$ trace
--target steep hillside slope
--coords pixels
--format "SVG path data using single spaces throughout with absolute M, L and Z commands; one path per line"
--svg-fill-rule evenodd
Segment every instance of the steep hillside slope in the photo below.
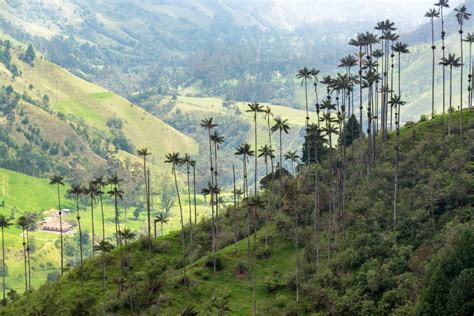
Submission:
M 187 247 L 185 261 L 181 249 L 180 233 L 158 238 L 150 253 L 144 239 L 121 249 L 125 258 L 123 272 L 120 268 L 120 248 L 105 256 L 107 278 L 102 285 L 101 256 L 88 261 L 85 267 L 84 285 L 81 285 L 79 270 L 74 270 L 64 277 L 12 302 L 3 311 L 7 313 L 26 314 L 33 312 L 55 315 L 66 313 L 106 313 L 111 315 L 140 314 L 186 315 L 209 312 L 245 315 L 251 314 L 254 296 L 258 314 L 316 313 L 335 314 L 431 314 L 435 311 L 450 314 L 472 314 L 472 283 L 474 227 L 474 209 L 473 144 L 470 140 L 474 135 L 474 112 L 464 114 L 465 139 L 462 144 L 457 133 L 447 137 L 442 117 L 404 127 L 401 134 L 400 193 L 397 205 L 398 221 L 394 229 L 392 220 L 394 136 L 378 152 L 375 165 L 368 176 L 364 173 L 368 166 L 364 156 L 367 144 L 365 139 L 360 139 L 347 149 L 347 195 L 346 213 L 331 213 L 331 174 L 328 170 L 331 154 L 324 159 L 319 169 L 321 192 L 319 221 L 313 222 L 314 177 L 303 170 L 296 178 L 286 177 L 261 194 L 267 204 L 250 218 L 256 234 L 247 235 L 247 212 L 252 211 L 244 202 L 235 208 L 230 207 L 219 220 L 218 251 L 214 273 L 210 238 L 211 222 L 202 222 L 194 233 L 194 244 Z M 268 231 L 264 221 L 268 213 L 270 217 Z M 188 227 L 184 236 L 189 237 Z
M 154 116 L 109 91 L 87 82 L 79 78 L 50 62 L 43 60 L 39 55 L 31 66 L 18 58 L 19 53 L 15 51 L 11 62 L 17 66 L 22 75 L 12 78 L 11 72 L 4 67 L 0 67 L 0 82 L 5 86 L 11 85 L 15 91 L 25 94 L 32 100 L 47 104 L 47 110 L 33 109 L 34 105 L 23 102 L 24 106 L 28 108 L 27 112 L 33 116 L 31 121 L 40 127 L 42 133 L 51 142 L 63 143 L 72 133 L 68 124 L 73 127 L 75 131 L 83 140 L 79 141 L 76 136 L 71 136 L 78 145 L 87 142 L 91 148 L 94 141 L 105 142 L 108 138 L 116 148 L 118 143 L 114 143 L 113 138 L 120 138 L 113 133 L 114 125 L 114 119 L 120 126 L 120 133 L 130 144 L 134 148 L 148 147 L 155 154 L 152 159 L 160 163 L 163 159 L 163 154 L 172 151 L 195 153 L 197 148 L 193 140 L 172 128 Z M 88 148 L 87 155 L 93 155 Z

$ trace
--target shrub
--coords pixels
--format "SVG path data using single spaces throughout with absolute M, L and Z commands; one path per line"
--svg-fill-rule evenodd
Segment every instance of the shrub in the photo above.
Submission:
M 204 264 L 207 268 L 212 269 L 214 268 L 214 257 L 211 253 L 211 255 L 208 255 Z M 215 258 L 216 271 L 219 271 L 223 269 L 223 264 L 222 260 L 219 255 L 216 255 Z
M 238 273 L 243 274 L 247 273 L 248 269 L 248 267 L 246 263 L 242 262 L 238 262 L 235 267 L 235 272 Z

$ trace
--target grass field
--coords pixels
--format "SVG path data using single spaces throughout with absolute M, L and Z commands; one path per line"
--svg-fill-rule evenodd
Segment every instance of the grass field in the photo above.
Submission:
M 6 280 L 8 288 L 12 288 L 22 293 L 24 289 L 24 272 L 22 248 L 22 233 L 20 228 L 16 225 L 16 219 L 26 211 L 39 214 L 41 219 L 47 216 L 43 213 L 47 210 L 57 208 L 57 194 L 56 187 L 49 185 L 49 179 L 41 179 L 4 169 L 0 169 L 0 201 L 5 201 L 5 206 L 0 208 L 0 212 L 10 217 L 14 214 L 15 218 L 11 220 L 15 225 L 5 230 L 6 260 L 8 272 Z M 36 250 L 31 255 L 32 275 L 33 287 L 38 287 L 45 282 L 48 273 L 59 269 L 60 257 L 60 251 L 55 245 L 55 241 L 59 239 L 59 234 L 41 231 L 32 231 L 29 236 L 34 240 Z M 122 227 L 129 227 L 139 235 L 145 234 L 147 229 L 146 220 L 146 212 L 141 212 L 137 220 L 133 216 L 133 209 L 124 210 L 119 203 Z M 112 241 L 115 232 L 113 203 L 109 196 L 104 196 L 105 208 L 104 209 L 106 230 L 106 237 Z M 92 218 L 88 201 L 85 197 L 80 203 L 81 213 L 81 224 L 83 228 L 91 237 Z M 180 215 L 177 201 L 169 214 L 169 223 L 164 225 L 164 234 L 180 229 Z M 197 209 L 198 219 L 209 216 L 210 206 L 205 203 L 201 195 L 197 195 L 198 205 Z M 101 218 L 99 205 L 95 205 L 94 216 L 96 241 L 101 239 Z M 62 204 L 63 208 L 68 208 L 75 211 L 75 204 L 73 200 L 64 197 L 68 186 L 61 188 Z M 189 221 L 189 210 L 187 202 L 187 195 L 182 195 L 184 223 Z M 75 214 L 66 215 L 64 220 L 76 224 Z M 153 218 L 160 209 L 158 202 L 156 206 L 152 211 Z M 161 228 L 157 225 L 157 233 L 159 234 Z M 73 228 L 72 233 L 76 232 L 78 228 Z

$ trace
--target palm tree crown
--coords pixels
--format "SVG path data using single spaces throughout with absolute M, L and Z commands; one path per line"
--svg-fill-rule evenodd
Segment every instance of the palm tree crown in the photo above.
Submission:
M 235 155 L 244 155 L 248 157 L 248 156 L 252 156 L 254 155 L 254 151 L 251 149 L 251 145 L 247 143 L 243 143 L 238 147 L 236 149 Z
M 271 131 L 274 132 L 281 131 L 287 134 L 289 133 L 290 127 L 287 119 L 282 119 L 278 117 L 276 118 L 274 118 L 274 124 L 271 128 Z
M 403 54 L 409 53 L 408 45 L 404 43 L 400 42 L 396 42 L 393 46 L 392 44 L 392 50 L 395 52 Z
M 439 11 L 434 8 L 429 9 L 425 14 L 425 17 L 430 18 L 438 18 L 440 15 Z
M 471 16 L 471 14 L 467 12 L 467 9 L 465 5 L 460 6 L 462 7 L 456 8 L 453 10 L 458 13 L 455 15 L 459 25 L 462 27 L 464 22 L 465 21 L 469 20 Z
M 54 185 L 64 185 L 63 179 L 65 179 L 62 176 L 58 175 L 54 175 L 54 176 L 50 178 L 50 180 L 49 184 Z
M 439 64 L 446 67 L 447 66 L 454 67 L 452 68 L 457 68 L 461 66 L 462 65 L 460 57 L 456 57 L 456 55 L 454 54 L 448 54 L 448 57 L 445 57 L 441 58 L 441 60 Z

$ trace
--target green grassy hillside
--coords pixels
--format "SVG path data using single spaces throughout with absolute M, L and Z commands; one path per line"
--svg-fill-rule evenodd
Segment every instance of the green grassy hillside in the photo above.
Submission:
M 0 168 L 0 200 L 1 204 L 0 213 L 9 217 L 14 225 L 5 231 L 5 241 L 7 252 L 7 263 L 8 272 L 6 277 L 7 287 L 22 293 L 24 284 L 23 258 L 21 248 L 22 238 L 20 229 L 16 224 L 16 220 L 26 211 L 34 213 L 39 215 L 38 224 L 42 222 L 43 218 L 47 218 L 57 207 L 57 194 L 56 187 L 49 185 L 49 180 L 37 178 Z M 29 234 L 35 241 L 35 249 L 32 253 L 33 287 L 38 289 L 47 279 L 47 273 L 59 270 L 59 234 L 47 232 L 36 229 Z M 146 233 L 146 212 L 141 212 L 136 220 L 133 214 L 134 208 L 125 209 L 120 202 L 122 225 L 141 233 Z M 104 209 L 107 239 L 113 240 L 114 228 L 114 213 L 112 201 L 107 195 L 104 199 L 105 205 Z M 92 222 L 89 203 L 85 197 L 81 202 L 82 226 L 90 239 Z M 164 234 L 178 230 L 179 226 L 179 209 L 176 204 L 169 213 L 169 222 L 163 227 Z M 75 202 L 65 195 L 68 186 L 61 189 L 62 207 L 75 210 Z M 199 195 L 197 212 L 199 220 L 208 216 L 209 208 L 204 204 L 204 200 Z M 96 228 L 96 235 L 100 233 L 101 217 L 96 205 L 94 217 Z M 76 221 L 75 216 L 71 214 L 65 217 L 65 220 L 75 225 Z M 183 207 L 187 212 L 188 204 L 185 200 Z M 153 217 L 159 211 L 153 206 Z M 188 212 L 185 213 L 185 222 L 189 219 Z M 68 236 L 77 232 L 76 226 Z M 158 235 L 161 229 L 158 224 Z M 68 260 L 73 258 L 70 255 Z
M 257 310 L 259 314 L 397 314 L 431 314 L 435 311 L 450 314 L 472 314 L 472 293 L 468 289 L 474 258 L 473 159 L 474 113 L 466 111 L 464 117 L 464 142 L 460 141 L 458 133 L 447 136 L 442 117 L 402 128 L 397 223 L 393 228 L 393 170 L 395 135 L 390 133 L 389 141 L 379 150 L 375 165 L 367 178 L 367 163 L 364 157 L 367 146 L 365 139 L 360 139 L 347 149 L 346 192 L 346 213 L 335 216 L 330 211 L 330 175 L 328 158 L 323 160 L 319 169 L 321 218 L 317 224 L 321 231 L 319 240 L 313 226 L 314 177 L 303 171 L 295 178 L 285 178 L 274 183 L 272 189 L 261 193 L 267 205 L 250 218 L 258 233 L 247 236 L 246 212 L 251 210 L 243 203 L 220 216 L 218 233 L 217 273 L 212 272 L 210 221 L 203 221 L 194 232 L 194 245 L 187 245 L 185 262 L 181 250 L 181 241 L 179 232 L 158 238 L 151 253 L 143 239 L 122 249 L 125 262 L 123 274 L 120 268 L 120 248 L 105 256 L 107 280 L 103 289 L 100 256 L 86 262 L 83 287 L 77 268 L 58 281 L 45 284 L 42 288 L 12 302 L 4 309 L 4 313 L 21 314 L 36 312 L 54 315 L 84 313 L 120 315 L 133 314 L 189 315 L 189 311 L 249 315 L 252 311 L 254 276 L 256 283 Z M 270 217 L 268 229 L 264 222 L 267 210 Z M 186 280 L 183 284 L 183 262 L 186 266 Z M 299 301 L 296 300 L 296 284 L 299 284 Z M 268 249 L 264 244 L 267 232 L 269 239 Z M 188 241 L 190 231 L 187 227 L 184 235 Z M 298 280 L 295 273 L 298 252 Z M 233 243 L 235 232 L 239 242 Z M 297 251 L 295 236 L 299 236 Z M 250 266 L 247 255 L 250 250 Z
M 26 93 L 36 100 L 41 100 L 45 94 L 49 96 L 50 106 L 53 111 L 53 118 L 60 112 L 67 117 L 71 116 L 83 126 L 92 128 L 106 136 L 110 136 L 110 129 L 107 125 L 107 121 L 113 118 L 120 119 L 123 124 L 122 130 L 124 135 L 136 148 L 147 147 L 155 154 L 155 162 L 161 161 L 163 154 L 174 150 L 176 151 L 194 153 L 197 149 L 195 143 L 190 139 L 140 108 L 111 92 L 81 79 L 54 64 L 36 57 L 33 67 L 14 57 L 13 61 L 22 73 L 12 81 L 11 74 L 4 68 L 0 70 L 1 77 L 0 82 L 5 85 L 11 85 L 15 90 Z M 173 142 L 168 141 L 173 138 Z

